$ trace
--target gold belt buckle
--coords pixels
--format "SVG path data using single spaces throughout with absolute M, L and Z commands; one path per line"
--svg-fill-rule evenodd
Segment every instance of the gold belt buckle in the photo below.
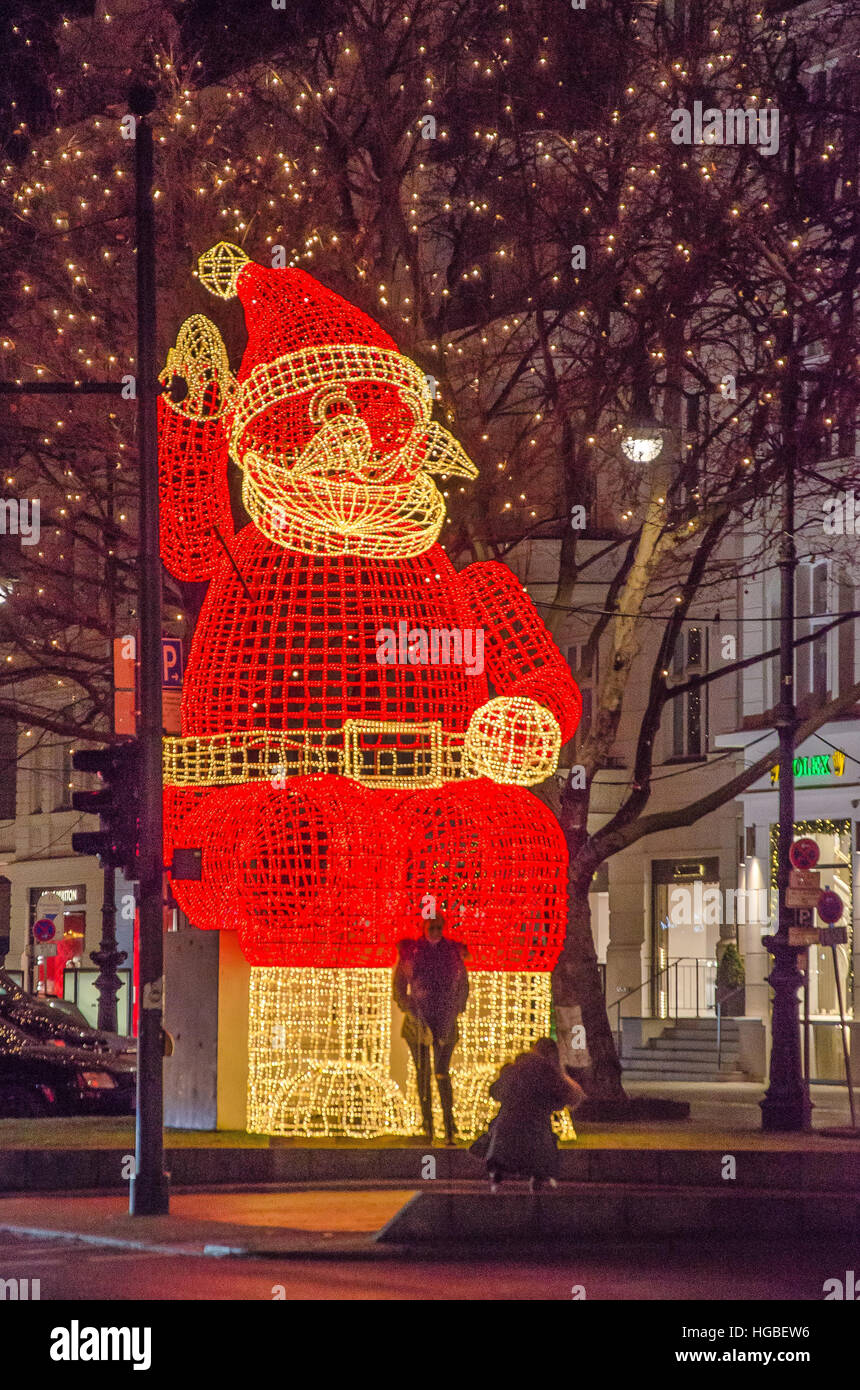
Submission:
M 414 722 L 348 719 L 344 721 L 343 766 L 344 775 L 362 784 L 393 788 L 440 787 L 444 784 L 442 727 L 440 721 Z M 360 742 L 362 735 L 390 736 L 390 742 L 368 747 Z M 412 745 L 403 743 L 404 736 L 417 738 L 422 741 Z

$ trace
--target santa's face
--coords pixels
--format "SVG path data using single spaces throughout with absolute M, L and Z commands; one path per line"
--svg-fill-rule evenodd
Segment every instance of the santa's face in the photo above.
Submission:
M 414 480 L 418 466 L 406 447 L 414 430 L 429 419 L 429 407 L 418 398 L 387 383 L 362 380 L 329 380 L 315 389 L 286 395 L 255 418 L 243 429 L 239 462 L 245 467 L 254 467 L 253 455 L 260 456 L 297 476 L 304 473 L 326 473 L 357 483 L 390 482 L 397 486 Z
M 423 466 L 427 457 L 428 430 L 439 429 L 429 423 L 429 401 L 407 390 L 379 381 L 335 381 L 286 397 L 253 418 L 235 438 L 234 456 L 244 471 L 243 500 L 258 527 L 274 541 L 303 549 L 359 550 L 388 541 L 394 546 L 403 541 L 409 548 L 392 549 L 391 554 L 420 553 L 435 541 L 444 518 L 444 501 Z

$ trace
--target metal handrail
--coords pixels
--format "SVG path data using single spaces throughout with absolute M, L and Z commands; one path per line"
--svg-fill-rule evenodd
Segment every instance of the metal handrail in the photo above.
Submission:
M 607 1016 L 611 1009 L 616 1008 L 620 1011 L 617 1016 L 617 1027 L 612 1030 L 616 1036 L 616 1048 L 620 1058 L 621 1052 L 621 1023 L 620 1006 L 628 998 L 650 985 L 664 974 L 675 969 L 675 1019 L 678 1019 L 678 982 L 677 969 L 678 965 L 687 961 L 692 961 L 698 963 L 701 957 L 682 957 L 674 960 L 653 974 L 638 986 L 625 992 L 620 998 L 607 1008 Z M 696 989 L 697 999 L 696 1004 L 697 1018 L 699 1015 L 698 982 L 698 969 L 696 975 Z
M 715 1002 L 717 1022 L 717 1049 L 718 1053 L 717 1066 L 718 1072 L 721 1067 L 721 1048 L 722 1044 L 721 1025 L 722 1006 L 724 1002 L 745 990 L 745 983 L 736 987 L 727 993 L 720 999 L 715 998 Z

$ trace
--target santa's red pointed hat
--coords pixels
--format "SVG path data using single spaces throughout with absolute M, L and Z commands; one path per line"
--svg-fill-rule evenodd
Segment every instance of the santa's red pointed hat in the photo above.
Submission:
M 393 339 L 368 315 L 298 267 L 273 268 L 255 263 L 238 246 L 222 241 L 201 256 L 198 263 L 201 282 L 218 297 L 241 299 L 249 337 L 237 377 L 238 389 L 233 403 L 231 449 L 240 464 L 249 450 L 286 459 L 303 448 L 327 414 L 356 409 L 369 428 L 374 448 L 384 455 L 404 446 L 417 428 L 427 440 L 418 451 L 410 449 L 412 466 L 435 472 L 473 476 L 477 472 L 458 444 L 430 418 L 432 399 L 426 375 L 399 351 Z

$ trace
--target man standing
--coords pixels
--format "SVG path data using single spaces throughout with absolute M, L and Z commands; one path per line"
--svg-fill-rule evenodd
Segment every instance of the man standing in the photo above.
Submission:
M 415 1066 L 424 1133 L 433 1140 L 433 1115 L 431 1081 L 431 1056 L 444 1119 L 446 1145 L 455 1143 L 452 1084 L 449 1073 L 450 1060 L 459 1037 L 457 1018 L 466 1008 L 469 985 L 464 959 L 468 954 L 464 946 L 444 936 L 444 917 L 439 913 L 426 922 L 423 938 L 399 941 L 393 985 L 395 1001 L 404 1014 L 402 1034 L 409 1046 Z

